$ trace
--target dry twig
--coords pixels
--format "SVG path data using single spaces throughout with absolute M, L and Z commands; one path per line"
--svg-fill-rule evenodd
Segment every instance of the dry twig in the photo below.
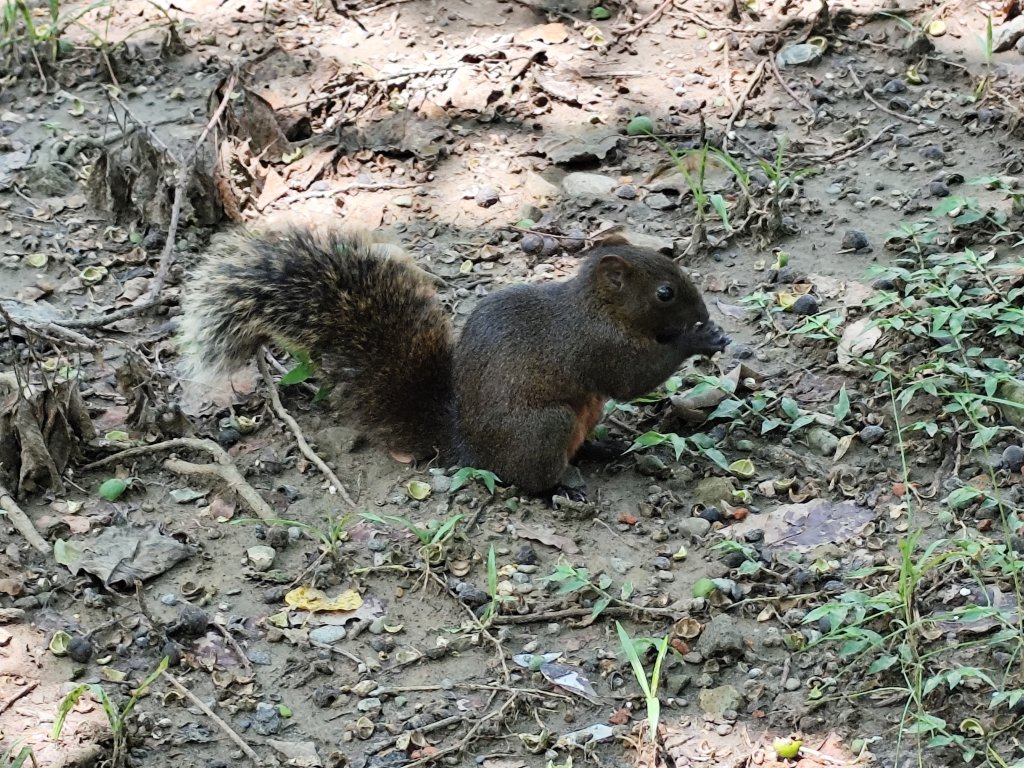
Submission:
M 623 40 L 625 37 L 636 33 L 658 20 L 667 8 L 673 4 L 674 0 L 665 0 L 657 7 L 650 14 L 634 24 L 621 30 L 616 30 L 619 40 Z
M 129 448 L 82 467 L 82 472 L 102 467 L 122 460 L 142 455 L 185 448 L 202 451 L 210 454 L 215 459 L 213 464 L 196 464 L 177 459 L 168 459 L 164 464 L 165 468 L 178 474 L 213 475 L 221 478 L 244 500 L 256 515 L 262 519 L 273 519 L 277 517 L 269 505 L 243 477 L 227 452 L 216 443 L 208 439 L 184 437 L 171 439 L 150 445 Z
M 305 438 L 300 426 L 284 407 L 281 401 L 277 387 L 262 355 L 257 355 L 258 368 L 268 387 L 273 409 L 277 415 L 288 427 L 295 437 L 297 445 L 304 456 L 310 461 L 326 476 L 336 492 L 341 496 L 344 501 L 352 507 L 357 506 L 335 473 L 318 455 L 310 446 Z
M 45 556 L 50 556 L 52 548 L 47 544 L 26 514 L 16 502 L 13 495 L 0 483 L 0 507 L 6 514 L 8 518 L 17 531 L 38 551 Z
M 753 72 L 745 90 L 737 102 L 729 118 L 725 128 L 725 141 L 728 141 L 728 135 L 732 130 L 735 123 L 739 116 L 743 111 L 748 100 L 757 86 L 759 85 L 764 74 L 766 63 L 766 59 L 762 59 Z
M 259 756 L 226 722 L 215 713 L 199 698 L 165 670 L 162 675 L 180 694 L 184 696 L 212 720 L 241 750 L 255 765 L 259 766 L 263 764 Z
M 928 122 L 909 115 L 902 114 L 886 107 L 879 102 L 869 91 L 863 84 L 858 77 L 852 66 L 848 68 L 849 74 L 864 97 L 880 110 L 898 119 L 918 125 L 928 125 Z

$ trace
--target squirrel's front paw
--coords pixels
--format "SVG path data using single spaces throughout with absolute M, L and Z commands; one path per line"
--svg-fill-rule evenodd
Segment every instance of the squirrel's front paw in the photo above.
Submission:
M 588 500 L 585 488 L 581 486 L 569 486 L 560 484 L 551 489 L 549 502 L 555 507 L 559 506 L 557 499 L 563 499 L 573 504 L 586 504 Z
M 692 354 L 710 356 L 725 349 L 731 341 L 720 326 L 711 322 L 698 324 L 694 329 L 686 334 L 686 341 L 691 350 Z

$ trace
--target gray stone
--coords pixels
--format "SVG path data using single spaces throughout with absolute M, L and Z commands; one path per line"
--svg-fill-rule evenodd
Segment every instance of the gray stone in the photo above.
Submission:
M 331 645 L 344 639 L 347 634 L 345 627 L 340 625 L 325 625 L 312 629 L 309 633 L 309 640 L 312 642 L 325 645 Z
M 655 210 L 668 210 L 676 208 L 678 205 L 677 201 L 662 193 L 655 193 L 645 198 L 645 204 L 649 207 Z
M 616 186 L 615 180 L 610 177 L 598 174 L 582 172 L 575 172 L 566 175 L 562 181 L 562 188 L 567 195 L 573 197 L 603 197 L 609 195 Z
M 701 480 L 697 485 L 694 493 L 696 500 L 706 507 L 718 506 L 723 500 L 732 504 L 735 488 L 734 481 L 730 478 L 710 477 Z
M 715 716 L 722 716 L 728 710 L 739 711 L 743 705 L 743 698 L 741 694 L 734 686 L 727 685 L 701 690 L 698 697 L 700 707 L 705 713 Z
M 727 614 L 718 614 L 706 625 L 697 642 L 696 649 L 706 658 L 728 655 L 741 656 L 745 648 L 745 644 L 743 634 L 735 620 Z
M 867 425 L 859 433 L 860 440 L 867 445 L 872 445 L 877 443 L 884 439 L 886 433 L 884 428 L 876 425 Z
M 679 533 L 690 538 L 701 538 L 709 532 L 711 525 L 709 521 L 699 517 L 690 517 L 682 519 L 678 523 Z
M 663 237 L 625 229 L 614 232 L 614 236 L 623 240 L 629 245 L 634 247 L 653 250 L 668 254 L 672 254 L 674 250 L 674 242 L 671 238 Z

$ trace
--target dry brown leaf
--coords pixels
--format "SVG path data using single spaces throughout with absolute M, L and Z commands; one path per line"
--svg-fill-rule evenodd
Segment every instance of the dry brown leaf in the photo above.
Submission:
M 555 533 L 552 529 L 539 526 L 529 526 L 521 525 L 516 528 L 516 534 L 521 538 L 536 541 L 545 545 L 555 547 L 567 554 L 575 554 L 579 552 L 579 548 L 571 538 Z

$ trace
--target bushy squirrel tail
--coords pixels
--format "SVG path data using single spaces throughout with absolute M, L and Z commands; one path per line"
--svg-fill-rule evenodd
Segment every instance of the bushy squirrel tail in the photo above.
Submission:
M 204 259 L 188 280 L 180 332 L 186 377 L 208 383 L 229 375 L 249 362 L 263 344 L 273 342 L 307 351 L 324 373 L 325 384 L 344 383 L 344 402 L 359 425 L 394 449 L 425 455 L 449 445 L 448 426 L 451 422 L 453 340 L 450 320 L 435 296 L 433 280 L 406 255 L 389 246 L 373 242 L 364 235 L 335 229 L 291 225 L 256 235 L 239 229 L 215 239 Z

